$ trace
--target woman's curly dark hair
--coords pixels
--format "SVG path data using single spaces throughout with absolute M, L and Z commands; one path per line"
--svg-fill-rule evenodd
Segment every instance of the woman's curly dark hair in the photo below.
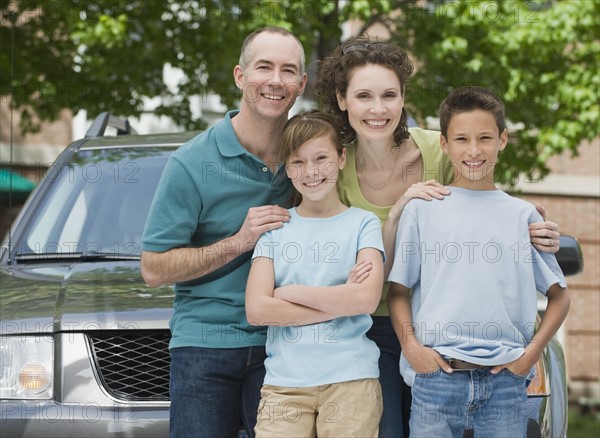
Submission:
M 335 49 L 331 55 L 319 63 L 317 78 L 313 86 L 316 100 L 320 108 L 331 115 L 340 129 L 344 143 L 348 144 L 356 139 L 356 133 L 350 125 L 347 112 L 340 109 L 337 101 L 336 90 L 345 97 L 351 72 L 354 68 L 368 64 L 380 65 L 388 68 L 395 72 L 399 79 L 403 94 L 406 87 L 406 83 L 414 68 L 406 52 L 395 43 L 374 40 L 366 37 L 357 37 L 344 42 Z M 407 122 L 408 116 L 405 108 L 403 108 L 399 124 L 394 133 L 394 141 L 400 146 L 409 136 Z

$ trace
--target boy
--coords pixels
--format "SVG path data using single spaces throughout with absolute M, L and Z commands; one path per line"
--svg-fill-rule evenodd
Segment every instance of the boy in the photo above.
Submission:
M 529 242 L 528 223 L 541 220 L 540 216 L 530 204 L 506 194 L 495 186 L 493 175 L 498 154 L 507 145 L 508 135 L 505 125 L 503 104 L 492 92 L 480 87 L 464 87 L 454 90 L 440 106 L 441 146 L 454 166 L 455 176 L 450 186 L 452 194 L 439 203 L 413 200 L 407 204 L 400 220 L 396 243 L 396 258 L 389 278 L 391 285 L 388 295 L 388 303 L 393 325 L 402 347 L 400 367 L 404 379 L 412 388 L 413 400 L 410 423 L 411 437 L 453 436 L 461 438 L 465 429 L 474 429 L 476 436 L 526 437 L 526 389 L 530 372 L 545 347 L 565 319 L 570 303 L 563 275 L 553 255 L 536 251 Z M 534 335 L 537 290 L 547 295 L 547 309 L 538 330 Z

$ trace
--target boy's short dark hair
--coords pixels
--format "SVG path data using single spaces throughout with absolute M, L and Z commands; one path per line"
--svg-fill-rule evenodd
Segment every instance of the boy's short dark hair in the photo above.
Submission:
M 487 111 L 493 115 L 499 130 L 499 136 L 503 133 L 506 128 L 504 106 L 501 100 L 492 92 L 484 87 L 476 86 L 465 86 L 453 90 L 443 101 L 440 106 L 439 113 L 441 132 L 444 137 L 447 137 L 447 131 L 451 119 L 455 114 L 477 110 Z

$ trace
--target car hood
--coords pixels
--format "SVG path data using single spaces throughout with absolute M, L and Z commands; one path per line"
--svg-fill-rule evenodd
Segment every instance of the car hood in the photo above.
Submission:
M 105 329 L 167 329 L 172 312 L 173 291 L 172 287 L 150 288 L 142 280 L 138 261 L 121 261 L 123 262 L 62 263 L 1 266 L 0 272 L 0 309 L 1 333 L 6 335 L 14 333 L 44 333 L 64 331 L 79 331 Z

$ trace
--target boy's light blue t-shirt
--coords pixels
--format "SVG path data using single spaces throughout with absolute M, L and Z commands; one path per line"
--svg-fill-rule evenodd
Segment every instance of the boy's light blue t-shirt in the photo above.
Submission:
M 566 288 L 565 279 L 553 254 L 540 253 L 531 245 L 528 224 L 542 219 L 531 204 L 508 195 L 501 190 L 481 191 L 451 187 L 451 195 L 440 201 L 413 200 L 407 204 L 402 214 L 398 229 L 394 264 L 388 279 L 412 289 L 412 314 L 416 337 L 420 343 L 433 348 L 445 357 L 459 359 L 483 365 L 499 365 L 513 361 L 520 357 L 533 336 L 537 309 L 537 290 L 544 294 L 555 282 Z M 416 374 L 402 355 L 399 367 L 405 380 L 411 387 Z
M 358 251 L 364 248 L 376 248 L 384 254 L 380 222 L 374 214 L 361 209 L 351 207 L 340 214 L 329 218 L 311 218 L 299 216 L 295 209 L 290 210 L 291 220 L 281 228 L 264 234 L 257 243 L 253 256 L 273 259 L 276 287 L 295 284 L 311 286 L 334 286 L 346 283 L 348 274 L 355 263 Z M 365 336 L 373 322 L 369 314 L 350 317 L 342 317 L 321 323 L 301 326 L 269 326 L 266 345 L 267 357 L 265 363 L 266 371 L 265 384 L 290 387 L 308 387 L 366 378 L 379 378 L 379 350 L 375 343 Z

